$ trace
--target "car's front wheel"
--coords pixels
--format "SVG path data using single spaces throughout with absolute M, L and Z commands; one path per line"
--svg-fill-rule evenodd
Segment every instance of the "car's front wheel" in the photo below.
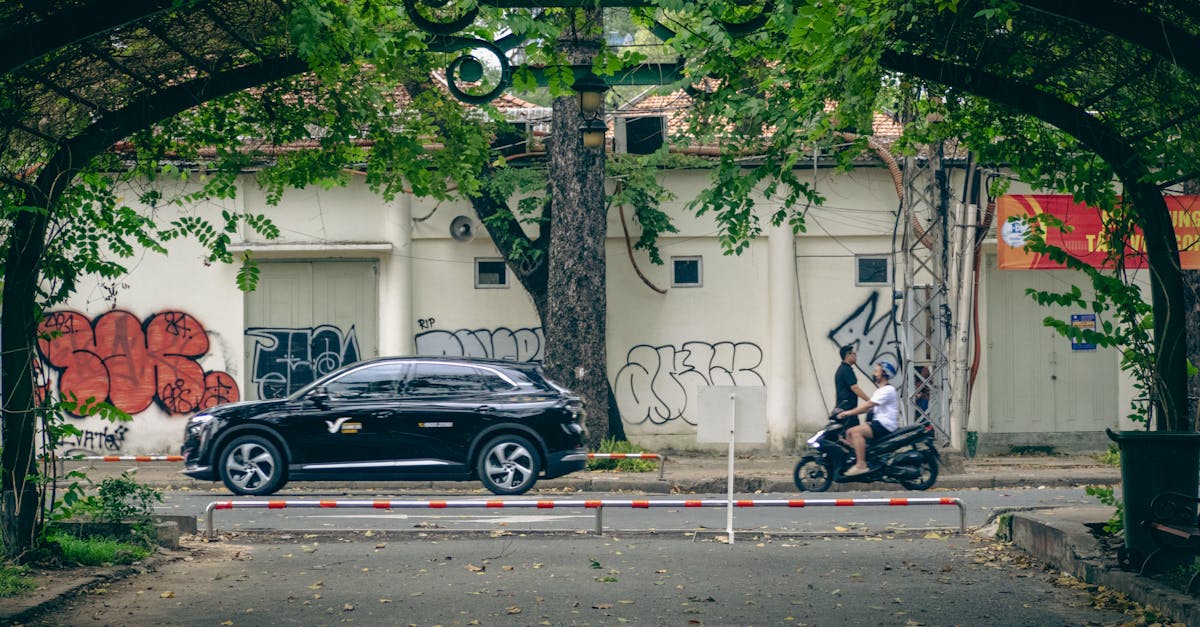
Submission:
M 485 488 L 497 495 L 516 495 L 525 493 L 534 486 L 541 471 L 541 461 L 534 445 L 528 439 L 515 435 L 501 435 L 490 440 L 481 448 L 476 467 L 477 475 Z
M 234 439 L 223 449 L 218 462 L 220 476 L 226 487 L 236 494 L 257 496 L 268 495 L 283 487 L 285 468 L 284 459 L 273 442 L 261 435 L 244 435 Z

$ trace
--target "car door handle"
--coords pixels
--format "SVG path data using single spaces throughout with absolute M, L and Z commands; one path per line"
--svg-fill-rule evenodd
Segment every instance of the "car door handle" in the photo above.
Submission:
M 488 412 L 492 411 L 492 407 L 488 405 L 482 405 L 475 408 L 475 411 L 481 413 Z

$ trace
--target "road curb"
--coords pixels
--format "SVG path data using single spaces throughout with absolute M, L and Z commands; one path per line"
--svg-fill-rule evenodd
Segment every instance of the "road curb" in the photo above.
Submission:
M 1085 524 L 1091 522 L 1102 522 L 1112 515 L 1111 507 L 1073 507 L 1017 512 L 1012 513 L 1011 530 L 1014 545 L 1053 567 L 1092 584 L 1105 586 L 1123 593 L 1138 603 L 1154 607 L 1171 617 L 1175 621 L 1190 625 L 1200 625 L 1200 601 L 1173 589 L 1153 579 L 1122 570 L 1104 560 L 1104 552 Z
M 727 477 L 657 479 L 619 475 L 578 473 L 572 476 L 539 482 L 531 493 L 572 491 L 587 492 L 640 492 L 649 494 L 694 493 L 724 493 L 727 489 Z M 1114 485 L 1120 483 L 1119 475 L 1112 472 L 1087 472 L 1061 476 L 1049 476 L 1033 473 L 1002 473 L 983 475 L 951 475 L 940 477 L 933 489 L 1070 487 L 1088 485 Z M 287 485 L 284 492 L 291 488 L 302 488 L 306 491 L 422 491 L 489 494 L 473 482 L 386 481 L 355 481 L 345 482 L 315 481 Z M 775 476 L 747 474 L 735 476 L 734 490 L 740 493 L 798 493 L 792 479 Z M 228 493 L 221 482 L 198 481 L 185 478 L 179 479 L 139 478 L 139 483 L 158 489 L 182 489 Z M 882 483 L 834 483 L 828 492 L 894 491 L 903 489 L 896 484 Z

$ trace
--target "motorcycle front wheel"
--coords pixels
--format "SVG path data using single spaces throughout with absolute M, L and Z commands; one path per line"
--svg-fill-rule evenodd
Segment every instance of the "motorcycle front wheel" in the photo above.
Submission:
M 794 481 L 799 491 L 824 492 L 829 488 L 832 482 L 832 475 L 819 455 L 806 455 L 799 460 L 794 471 Z
M 920 491 L 926 490 L 934 485 L 938 476 L 938 464 L 933 454 L 926 452 L 917 468 L 918 474 L 916 478 L 901 479 L 900 482 L 902 486 L 909 490 Z

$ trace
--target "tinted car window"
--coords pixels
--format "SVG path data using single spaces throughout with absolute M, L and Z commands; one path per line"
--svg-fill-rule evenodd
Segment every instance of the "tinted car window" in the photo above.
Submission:
M 355 370 L 324 385 L 331 396 L 341 398 L 392 398 L 398 396 L 400 384 L 404 373 L 404 366 L 400 364 L 378 364 Z
M 494 373 L 483 369 L 451 364 L 421 363 L 413 365 L 413 373 L 407 388 L 407 393 L 414 396 L 452 394 L 467 394 L 510 389 L 512 386 Z

